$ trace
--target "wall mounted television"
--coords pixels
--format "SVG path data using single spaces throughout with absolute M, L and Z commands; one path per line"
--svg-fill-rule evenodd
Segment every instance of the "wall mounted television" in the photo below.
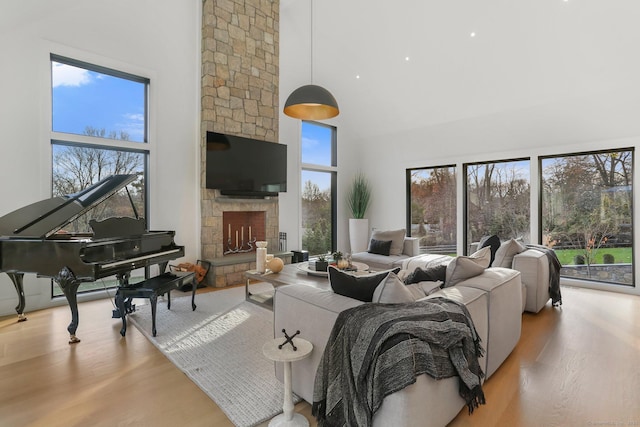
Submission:
M 206 174 L 206 188 L 219 190 L 222 195 L 246 197 L 260 197 L 277 196 L 279 192 L 287 192 L 287 145 L 207 131 Z

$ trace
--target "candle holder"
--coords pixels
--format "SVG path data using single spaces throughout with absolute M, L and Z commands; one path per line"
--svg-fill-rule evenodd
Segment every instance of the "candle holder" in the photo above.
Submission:
M 254 250 L 257 238 L 247 240 L 246 242 L 243 240 L 233 248 L 233 243 L 231 238 L 227 238 L 227 249 L 223 253 L 223 255 L 242 253 L 246 253 L 250 252 Z
M 266 272 L 266 263 L 267 247 L 268 241 L 259 241 L 254 243 L 257 246 L 256 251 L 256 270 L 262 274 Z

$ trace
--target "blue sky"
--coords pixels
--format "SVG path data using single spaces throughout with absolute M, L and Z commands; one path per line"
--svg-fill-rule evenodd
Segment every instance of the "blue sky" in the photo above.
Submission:
M 329 127 L 302 121 L 302 163 L 326 166 L 331 166 L 331 135 L 332 129 Z M 304 190 L 304 184 L 308 179 L 317 184 L 321 190 L 330 189 L 331 182 L 329 173 L 302 171 L 302 187 Z
M 107 133 L 114 131 L 118 133 L 125 132 L 129 134 L 129 141 L 144 142 L 144 125 L 145 85 L 140 83 L 52 61 L 53 130 L 66 133 L 83 134 L 86 126 L 90 126 L 98 129 L 104 128 Z

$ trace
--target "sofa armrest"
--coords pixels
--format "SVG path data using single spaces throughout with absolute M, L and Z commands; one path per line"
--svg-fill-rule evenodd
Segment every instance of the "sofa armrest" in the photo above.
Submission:
M 545 254 L 541 251 L 534 249 L 529 249 L 514 256 L 511 268 L 521 272 L 521 279 L 526 289 L 526 300 L 525 311 L 536 313 L 542 309 L 550 298 L 549 289 L 549 263 Z
M 415 256 L 419 254 L 419 240 L 418 238 L 410 237 L 405 237 L 404 242 L 403 250 L 403 254 L 408 256 L 411 257 Z

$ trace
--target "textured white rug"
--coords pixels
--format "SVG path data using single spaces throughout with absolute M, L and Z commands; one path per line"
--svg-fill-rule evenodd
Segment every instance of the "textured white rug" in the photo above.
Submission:
M 162 298 L 158 300 L 156 317 L 157 337 L 151 336 L 151 310 L 148 304 L 139 306 L 128 318 L 170 360 L 204 391 L 210 396 L 236 426 L 253 426 L 269 419 L 281 412 L 283 403 L 283 386 L 275 377 L 273 363 L 262 355 L 262 345 L 273 337 L 273 312 L 244 300 L 244 287 L 196 295 L 196 311 L 191 310 L 191 297 L 172 298 L 170 311 Z M 272 287 L 259 283 L 250 286 L 255 294 Z

